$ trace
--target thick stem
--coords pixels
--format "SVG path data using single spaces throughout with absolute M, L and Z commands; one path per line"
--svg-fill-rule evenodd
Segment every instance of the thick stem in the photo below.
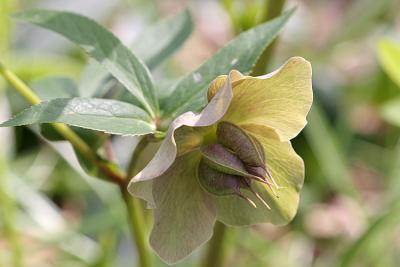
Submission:
M 138 199 L 135 198 L 128 193 L 125 186 L 121 188 L 121 192 L 124 198 L 127 207 L 129 223 L 131 230 L 132 237 L 135 242 L 139 256 L 140 266 L 143 267 L 148 267 L 152 266 L 150 253 L 149 249 L 149 245 L 147 241 L 146 230 L 146 226 L 143 213 L 141 204 Z M 127 175 L 125 180 L 128 182 L 137 172 L 137 165 L 138 161 L 141 157 L 142 153 L 148 144 L 148 139 L 144 136 L 139 142 L 135 148 L 130 160 L 127 171 Z
M 141 211 L 141 206 L 139 200 L 131 196 L 127 191 L 125 187 L 120 189 L 127 207 L 128 219 L 129 224 L 132 238 L 135 242 L 139 258 L 140 265 L 138 266 L 145 267 L 151 267 L 152 265 L 151 260 L 151 256 L 149 250 L 149 246 L 147 242 L 146 231 L 146 227 L 143 214 Z
M 266 71 L 270 62 L 277 43 L 278 38 L 276 38 L 263 52 L 257 62 L 253 69 L 252 75 L 256 76 L 265 74 Z M 264 11 L 265 9 L 264 17 L 262 22 L 268 21 L 280 15 L 284 6 L 285 2 L 285 0 L 268 0 L 267 2 L 266 0 Z
M 217 221 L 214 228 L 214 233 L 212 238 L 209 242 L 209 246 L 207 251 L 206 256 L 202 264 L 202 267 L 222 267 L 223 265 L 225 253 L 224 248 L 224 238 L 226 234 L 227 228 L 223 223 Z

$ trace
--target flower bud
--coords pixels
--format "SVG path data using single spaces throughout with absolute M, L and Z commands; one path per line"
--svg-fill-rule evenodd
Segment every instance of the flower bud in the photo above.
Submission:
M 261 170 L 258 171 L 254 168 L 261 168 L 265 170 L 265 155 L 262 146 L 257 139 L 248 134 L 243 130 L 239 127 L 231 123 L 227 122 L 220 122 L 217 127 L 217 138 L 218 142 L 236 153 L 236 154 L 240 159 L 251 171 L 256 171 L 253 175 L 261 174 L 260 177 L 264 178 L 266 177 Z
M 256 206 L 252 200 L 244 196 L 240 191 L 241 188 L 251 191 L 263 204 L 269 208 L 268 204 L 251 188 L 251 182 L 253 179 L 263 183 L 267 183 L 259 177 L 251 174 L 247 171 L 245 166 L 238 156 L 231 152 L 220 144 L 212 144 L 201 147 L 202 159 L 198 168 L 198 178 L 200 183 L 205 190 L 210 193 L 217 196 L 230 195 L 236 195 L 248 201 L 252 206 Z
M 241 176 L 260 181 L 261 182 L 265 182 L 264 180 L 257 176 L 250 173 L 246 170 L 246 167 L 239 157 L 235 154 L 230 151 L 220 144 L 210 144 L 200 148 L 200 151 L 203 157 L 204 162 L 212 168 L 223 173 L 234 175 Z
M 218 196 L 236 195 L 245 200 L 251 205 L 256 208 L 256 204 L 249 198 L 242 194 L 241 189 L 246 189 L 253 193 L 268 209 L 270 209 L 269 205 L 261 198 L 259 194 L 254 191 L 251 186 L 251 181 L 247 178 L 240 176 L 233 175 L 220 172 L 214 169 L 207 164 L 205 160 L 202 159 L 198 167 L 198 179 L 200 184 L 204 190 L 213 195 Z

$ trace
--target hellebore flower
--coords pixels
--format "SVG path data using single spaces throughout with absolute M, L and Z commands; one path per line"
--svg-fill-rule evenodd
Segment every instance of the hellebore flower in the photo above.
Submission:
M 172 122 L 164 140 L 154 157 L 144 169 L 133 178 L 128 188 L 133 195 L 145 199 L 154 210 L 154 224 L 150 238 L 151 245 L 161 258 L 170 263 L 175 263 L 188 255 L 212 236 L 213 226 L 216 220 L 228 225 L 241 226 L 268 222 L 279 226 L 290 222 L 296 213 L 299 201 L 299 192 L 303 184 L 304 176 L 304 165 L 302 160 L 295 152 L 289 142 L 306 126 L 306 116 L 312 104 L 311 65 L 302 58 L 296 57 L 288 60 L 281 68 L 270 74 L 258 77 L 245 76 L 237 71 L 231 71 L 228 76 L 219 76 L 210 84 L 208 92 L 208 104 L 199 115 L 189 111 L 181 115 Z

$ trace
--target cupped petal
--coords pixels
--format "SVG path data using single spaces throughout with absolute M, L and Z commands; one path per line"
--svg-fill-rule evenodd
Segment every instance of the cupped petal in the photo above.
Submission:
M 221 88 L 223 87 L 228 77 L 228 75 L 220 75 L 211 82 L 208 88 L 207 96 L 209 103 L 212 99 L 220 89 Z M 233 83 L 245 77 L 246 77 L 238 71 L 236 70 L 232 70 L 230 73 L 230 82 Z
M 152 193 L 152 180 L 147 180 L 149 181 L 144 181 L 136 183 L 131 193 L 136 197 L 140 198 L 146 201 L 148 208 L 154 208 L 155 204 L 154 199 Z M 153 142 L 148 144 L 142 152 L 140 157 L 136 163 L 136 171 L 143 169 L 148 163 L 152 158 L 159 148 L 162 142 Z M 139 137 L 137 142 L 139 143 Z M 141 138 L 146 138 L 145 136 Z
M 303 129 L 307 122 L 305 118 L 311 107 L 313 95 L 312 94 L 312 82 L 311 78 L 312 72 L 310 63 L 301 57 L 292 57 L 281 68 L 267 75 L 256 77 L 244 76 L 236 72 L 232 84 L 234 95 L 230 107 L 222 120 L 229 121 L 239 126 L 250 125 L 261 125 L 269 128 L 273 128 L 277 133 L 281 141 L 288 141 L 297 135 Z M 218 91 L 218 86 L 222 85 L 224 80 L 224 76 L 220 76 L 210 85 L 208 93 L 210 97 Z
M 303 184 L 304 178 L 304 165 L 302 160 L 296 153 L 289 142 L 281 142 L 276 138 L 276 134 L 272 129 L 268 129 L 264 127 L 258 128 L 251 125 L 250 129 L 252 135 L 261 143 L 264 149 L 266 158 L 266 166 L 279 187 L 272 192 L 267 185 L 255 182 L 251 182 L 255 191 L 259 193 L 264 200 L 268 203 L 271 208 L 270 210 L 257 200 L 252 193 L 245 190 L 241 190 L 246 196 L 250 198 L 257 204 L 257 208 L 252 207 L 246 202 L 236 196 L 218 197 L 212 197 L 217 209 L 217 219 L 224 223 L 229 225 L 240 226 L 269 222 L 278 225 L 286 224 L 291 221 L 297 211 L 299 200 L 299 192 Z
M 189 255 L 198 247 L 210 239 L 213 232 L 213 226 L 216 220 L 215 209 L 211 200 L 210 196 L 203 191 L 198 183 L 196 176 L 197 167 L 201 157 L 199 151 L 194 151 L 177 158 L 174 163 L 161 177 L 153 180 L 153 193 L 155 202 L 157 207 L 154 211 L 154 223 L 150 239 L 151 246 L 163 260 L 170 264 L 173 264 Z
M 229 77 L 224 85 L 201 113 L 197 114 L 192 112 L 186 112 L 175 119 L 170 125 L 165 138 L 159 149 L 153 158 L 146 167 L 133 178 L 129 184 L 128 187 L 129 192 L 134 193 L 135 182 L 149 180 L 162 175 L 173 163 L 177 156 L 178 150 L 175 135 L 176 131 L 184 126 L 197 127 L 203 127 L 212 125 L 222 118 L 228 109 L 232 98 L 232 89 L 230 79 Z

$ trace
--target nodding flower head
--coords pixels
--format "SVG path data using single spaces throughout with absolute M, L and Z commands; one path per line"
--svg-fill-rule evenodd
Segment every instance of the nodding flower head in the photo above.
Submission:
M 245 200 L 256 209 L 257 205 L 252 200 L 241 193 L 241 189 L 250 191 L 259 201 L 269 209 L 272 209 L 253 188 L 252 182 L 258 182 L 268 185 L 271 190 L 278 187 L 275 181 L 268 170 L 264 151 L 259 141 L 250 134 L 247 133 L 239 127 L 229 122 L 222 121 L 218 123 L 216 133 L 217 139 L 217 143 L 206 144 L 199 148 L 202 156 L 197 172 L 200 185 L 209 193 L 218 196 L 231 195 L 235 195 Z
M 296 213 L 299 201 L 299 194 L 304 178 L 304 166 L 302 160 L 295 152 L 289 142 L 306 126 L 306 116 L 312 104 L 311 65 L 302 58 L 296 57 L 289 60 L 279 69 L 267 75 L 256 77 L 245 76 L 239 72 L 234 70 L 227 75 L 219 76 L 210 84 L 207 95 L 209 102 L 200 113 L 187 112 L 176 118 L 170 125 L 167 133 L 158 151 L 146 167 L 133 178 L 128 188 L 133 195 L 145 199 L 154 210 L 154 224 L 149 242 L 162 259 L 170 263 L 175 263 L 188 255 L 212 236 L 213 226 L 216 220 L 229 225 L 241 226 L 267 222 L 280 225 L 289 223 Z

